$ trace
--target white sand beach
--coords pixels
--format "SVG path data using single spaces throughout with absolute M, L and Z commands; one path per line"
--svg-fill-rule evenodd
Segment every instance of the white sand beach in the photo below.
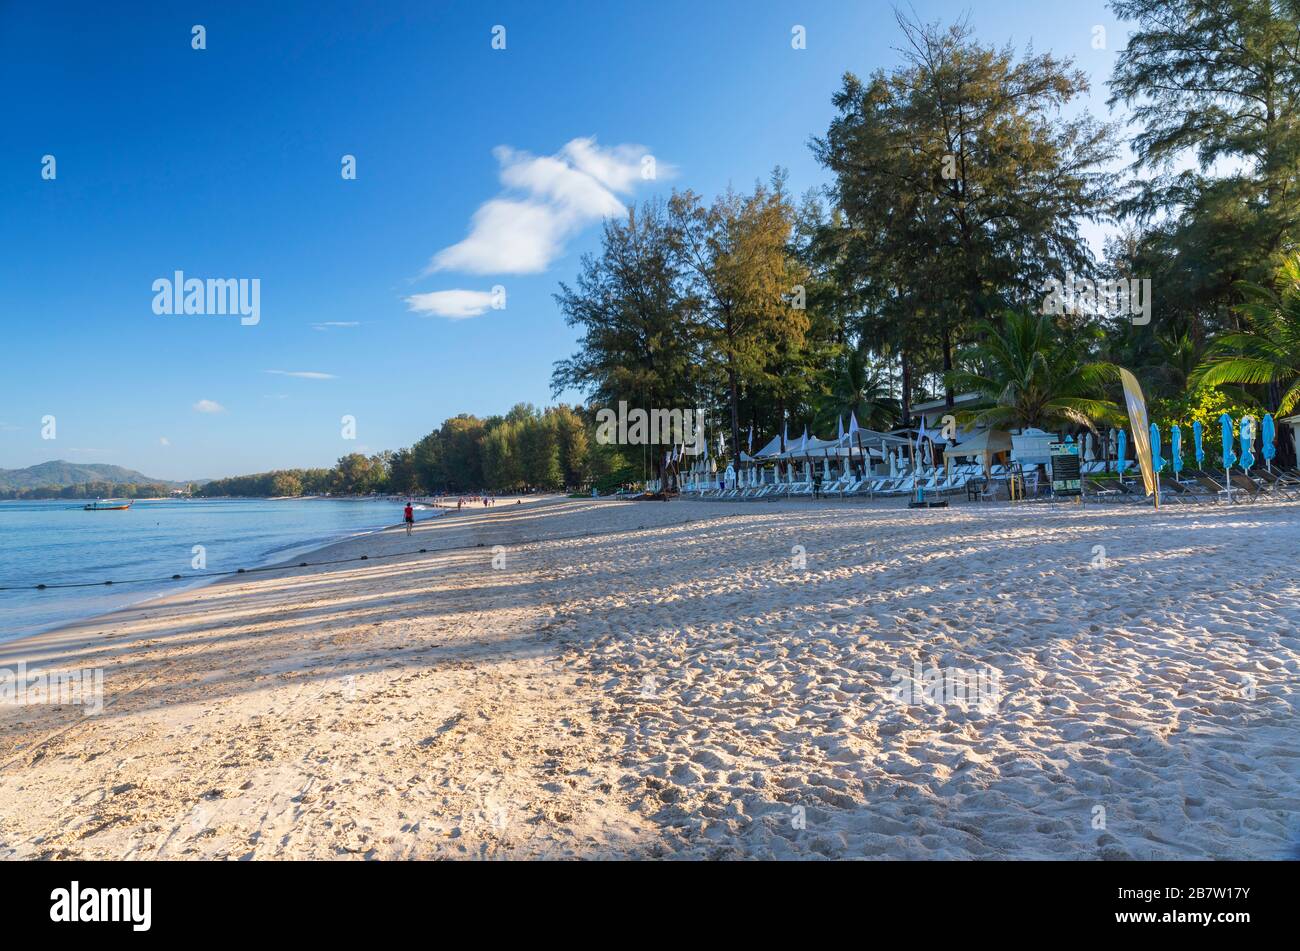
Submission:
M 0 856 L 8 858 L 486 858 L 1273 859 L 1292 855 L 1300 838 L 1300 584 L 1296 579 L 1300 504 L 1171 507 L 966 505 L 914 513 L 897 504 L 550 501 L 449 514 L 418 526 L 414 540 L 398 528 L 324 549 L 309 561 L 466 545 L 446 552 L 287 571 L 214 584 L 36 638 L 0 645 L 0 669 L 104 669 L 104 710 L 94 717 L 73 706 L 0 706 Z M 897 702 L 894 671 L 917 666 L 1000 674 L 998 704 Z

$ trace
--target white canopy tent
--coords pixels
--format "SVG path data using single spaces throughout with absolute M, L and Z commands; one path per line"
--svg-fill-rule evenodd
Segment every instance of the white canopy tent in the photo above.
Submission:
M 961 457 L 980 456 L 985 474 L 989 474 L 992 464 L 992 457 L 999 453 L 1011 452 L 1012 446 L 1012 439 L 1010 434 L 1003 431 L 990 429 L 974 435 L 957 445 L 947 447 L 945 451 L 945 462 L 950 477 L 952 460 Z

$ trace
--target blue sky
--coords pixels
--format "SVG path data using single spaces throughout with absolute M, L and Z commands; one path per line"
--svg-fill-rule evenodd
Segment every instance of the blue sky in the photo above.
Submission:
M 0 364 L 0 469 L 57 459 L 120 464 L 163 478 L 201 478 L 296 466 L 331 465 L 342 453 L 408 446 L 455 412 L 501 413 L 518 401 L 548 403 L 551 366 L 575 345 L 551 296 L 598 243 L 600 215 L 678 186 L 711 196 L 731 183 L 745 189 L 777 164 L 788 167 L 795 192 L 826 182 L 806 143 L 827 128 L 841 74 L 897 64 L 899 38 L 886 2 L 662 1 L 653 3 L 171 3 L 121 5 L 0 3 L 0 85 L 7 99 L 0 139 L 0 298 L 5 324 Z M 920 18 L 950 21 L 967 12 L 981 40 L 1070 54 L 1093 79 L 1093 114 L 1106 116 L 1104 85 L 1125 32 L 1100 0 L 1069 2 L 914 0 Z M 259 279 L 260 323 L 244 327 L 236 317 L 154 314 L 152 284 L 178 270 L 197 278 Z M 507 292 L 505 309 L 486 308 L 486 295 L 498 284 Z M 791 49 L 791 27 L 806 27 L 807 49 Z M 340 176 L 343 155 L 356 156 L 356 180 Z M 191 49 L 193 25 L 206 28 L 206 50 Z M 356 417 L 356 440 L 341 438 L 343 415 Z M 657 178 L 642 179 L 642 154 L 654 156 Z M 1107 50 L 1093 49 L 1093 26 L 1107 28 Z M 41 178 L 44 155 L 55 156 L 56 179 Z M 56 439 L 40 438 L 46 415 L 56 417 Z M 495 25 L 505 26 L 505 50 L 491 48 Z

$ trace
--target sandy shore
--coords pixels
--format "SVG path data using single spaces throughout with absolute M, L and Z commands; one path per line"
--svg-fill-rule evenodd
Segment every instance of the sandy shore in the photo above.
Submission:
M 414 543 L 399 529 L 331 545 L 311 560 L 436 548 L 455 550 L 264 575 L 190 591 L 40 637 L 0 645 L 0 669 L 103 669 L 105 709 L 94 717 L 73 706 L 0 706 L 0 858 L 868 857 L 872 858 L 1284 858 L 1300 843 L 1300 584 L 1296 579 L 1300 505 L 1171 507 L 1155 513 L 1114 506 L 1013 508 L 991 505 L 913 512 L 892 503 L 630 503 L 556 500 L 450 514 L 419 525 Z M 936 668 L 945 679 L 994 671 L 996 695 L 897 694 Z

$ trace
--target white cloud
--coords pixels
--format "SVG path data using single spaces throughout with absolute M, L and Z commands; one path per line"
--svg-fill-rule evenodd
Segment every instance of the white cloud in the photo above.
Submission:
M 205 399 L 201 399 L 192 406 L 193 410 L 197 412 L 208 414 L 215 414 L 225 412 L 225 408 L 217 402 Z
M 622 214 L 626 210 L 620 195 L 628 195 L 643 178 L 643 161 L 650 153 L 643 147 L 628 144 L 602 149 L 592 137 L 571 140 L 556 155 L 539 157 L 502 146 L 493 151 L 501 167 L 501 181 L 507 190 L 524 194 L 494 198 L 481 205 L 474 215 L 467 238 L 435 254 L 425 273 L 453 270 L 477 274 L 523 274 L 544 272 L 553 260 L 563 253 L 565 242 L 582 229 L 606 217 Z M 655 177 L 666 176 L 672 170 L 658 164 Z
M 171 444 L 168 438 L 164 436 L 159 438 L 159 444 L 164 447 L 172 445 Z
M 426 315 L 436 316 L 457 320 L 478 316 L 490 309 L 493 302 L 493 292 L 456 289 L 414 295 L 404 299 L 411 310 Z
M 278 375 L 303 379 L 322 380 L 336 379 L 336 375 L 314 371 L 297 371 L 267 370 L 266 373 L 274 375 Z
M 324 331 L 334 328 L 348 328 L 360 326 L 360 321 L 327 321 L 312 324 L 312 329 L 319 331 Z

